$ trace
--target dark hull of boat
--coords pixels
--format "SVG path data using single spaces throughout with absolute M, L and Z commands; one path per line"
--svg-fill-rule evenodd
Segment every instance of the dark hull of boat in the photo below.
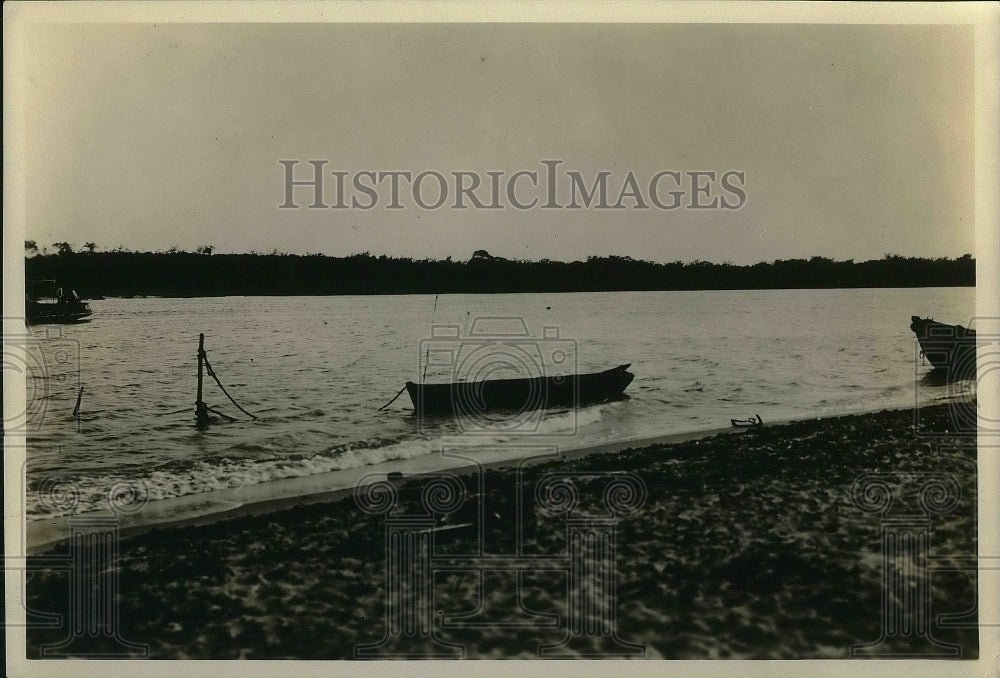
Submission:
M 26 302 L 25 319 L 27 325 L 52 324 L 62 324 L 82 322 L 86 322 L 93 313 L 87 304 L 73 305 L 67 305 L 33 302 Z
M 974 377 L 976 372 L 976 332 L 959 325 L 950 325 L 912 315 L 910 328 L 916 335 L 923 356 L 935 369 L 952 371 L 956 377 L 969 378 Z
M 463 414 L 472 415 L 489 411 L 515 411 L 519 412 L 556 407 L 575 407 L 623 399 L 626 388 L 635 377 L 626 370 L 631 365 L 626 364 L 603 372 L 562 377 L 543 377 L 435 384 L 406 383 L 406 388 L 417 414 Z

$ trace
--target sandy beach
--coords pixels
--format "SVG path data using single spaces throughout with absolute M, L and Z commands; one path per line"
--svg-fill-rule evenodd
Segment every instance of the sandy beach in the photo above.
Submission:
M 954 434 L 950 405 L 921 409 L 919 432 L 911 409 L 787 423 L 624 449 L 614 445 L 520 468 L 504 465 L 473 472 L 391 479 L 375 488 L 396 494 L 388 513 L 376 511 L 383 494 L 370 493 L 367 504 L 351 495 L 277 504 L 262 512 L 220 516 L 211 523 L 161 527 L 122 539 L 118 561 L 117 638 L 147 646 L 151 658 L 264 658 L 343 659 L 391 654 L 533 659 L 541 653 L 592 658 L 626 656 L 675 659 L 732 658 L 848 658 L 857 645 L 876 644 L 872 652 L 977 658 L 977 629 L 941 624 L 939 615 L 961 615 L 976 606 L 976 573 L 957 566 L 976 553 L 976 451 L 974 438 Z M 38 571 L 29 576 L 28 605 L 33 611 L 71 613 L 68 572 Z M 387 529 L 398 535 L 408 518 L 418 546 L 408 557 L 432 564 L 396 587 L 388 573 L 405 570 L 405 548 L 387 570 Z M 884 587 L 883 535 L 922 529 L 926 539 L 890 558 L 896 589 Z M 114 653 L 120 642 L 109 633 L 75 640 L 77 654 Z M 38 657 L 41 646 L 65 639 L 67 629 L 31 629 L 28 634 L 28 657 Z M 613 551 L 574 542 L 580 532 L 613 535 Z M 930 626 L 908 627 L 909 614 L 922 599 L 930 606 Z M 63 542 L 45 555 L 58 557 L 70 547 Z

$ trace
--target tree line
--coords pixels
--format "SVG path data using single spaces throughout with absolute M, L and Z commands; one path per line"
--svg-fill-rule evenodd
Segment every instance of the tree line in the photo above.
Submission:
M 342 257 L 277 253 L 216 254 L 209 244 L 191 252 L 175 249 L 162 252 L 142 252 L 123 249 L 100 251 L 90 243 L 81 252 L 64 243 L 53 252 L 33 250 L 26 245 L 25 280 L 50 280 L 78 290 L 83 296 L 187 296 L 562 292 L 729 289 L 975 286 L 975 262 L 971 255 L 933 259 L 887 255 L 881 259 L 860 262 L 831 260 L 820 256 L 743 265 L 702 261 L 658 263 L 619 256 L 590 257 L 581 262 L 507 260 L 479 250 L 469 261 L 399 258 L 363 253 Z

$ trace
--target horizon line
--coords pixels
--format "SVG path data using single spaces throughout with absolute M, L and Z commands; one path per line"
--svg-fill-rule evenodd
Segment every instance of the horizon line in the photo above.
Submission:
M 475 260 L 535 264 L 562 264 L 585 263 L 592 259 L 615 259 L 628 262 L 658 265 L 680 264 L 684 265 L 705 264 L 721 266 L 750 267 L 761 264 L 798 261 L 809 262 L 817 258 L 838 264 L 859 264 L 884 261 L 890 259 L 914 259 L 932 261 L 959 261 L 965 259 L 975 260 L 975 255 L 969 252 L 953 256 L 928 256 L 906 255 L 895 252 L 887 252 L 879 258 L 870 258 L 859 260 L 855 258 L 837 259 L 820 254 L 763 260 L 751 263 L 736 263 L 730 260 L 716 261 L 700 259 L 680 260 L 663 260 L 641 259 L 626 255 L 609 253 L 588 255 L 584 258 L 566 260 L 546 258 L 536 259 L 513 258 L 500 255 L 493 255 L 484 250 L 478 250 L 466 259 L 457 259 L 450 255 L 443 258 L 430 256 L 402 255 L 365 251 L 346 254 L 332 254 L 321 252 L 288 252 L 275 249 L 268 251 L 218 251 L 214 245 L 201 245 L 190 251 L 176 246 L 167 249 L 149 250 L 131 249 L 122 244 L 110 249 L 100 249 L 95 245 L 93 250 L 86 249 L 88 243 L 79 249 L 67 251 L 51 251 L 46 247 L 31 254 L 25 254 L 25 260 L 53 256 L 104 254 L 148 254 L 165 255 L 196 254 L 204 256 L 252 256 L 267 257 L 274 256 L 319 257 L 335 259 L 348 259 L 358 257 L 384 258 L 390 260 L 441 263 L 468 263 Z M 53 247 L 59 245 L 72 243 L 53 243 Z

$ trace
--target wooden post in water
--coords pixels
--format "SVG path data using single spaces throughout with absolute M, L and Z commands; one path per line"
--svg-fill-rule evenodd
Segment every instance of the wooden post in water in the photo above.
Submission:
M 202 398 L 203 390 L 203 364 L 205 356 L 204 343 L 204 333 L 199 334 L 198 362 L 197 383 L 196 412 L 196 426 L 199 428 L 206 428 L 209 424 L 209 417 L 207 407 Z
M 80 413 L 81 404 L 84 387 L 80 386 L 76 403 L 72 416 L 75 417 L 79 417 Z

